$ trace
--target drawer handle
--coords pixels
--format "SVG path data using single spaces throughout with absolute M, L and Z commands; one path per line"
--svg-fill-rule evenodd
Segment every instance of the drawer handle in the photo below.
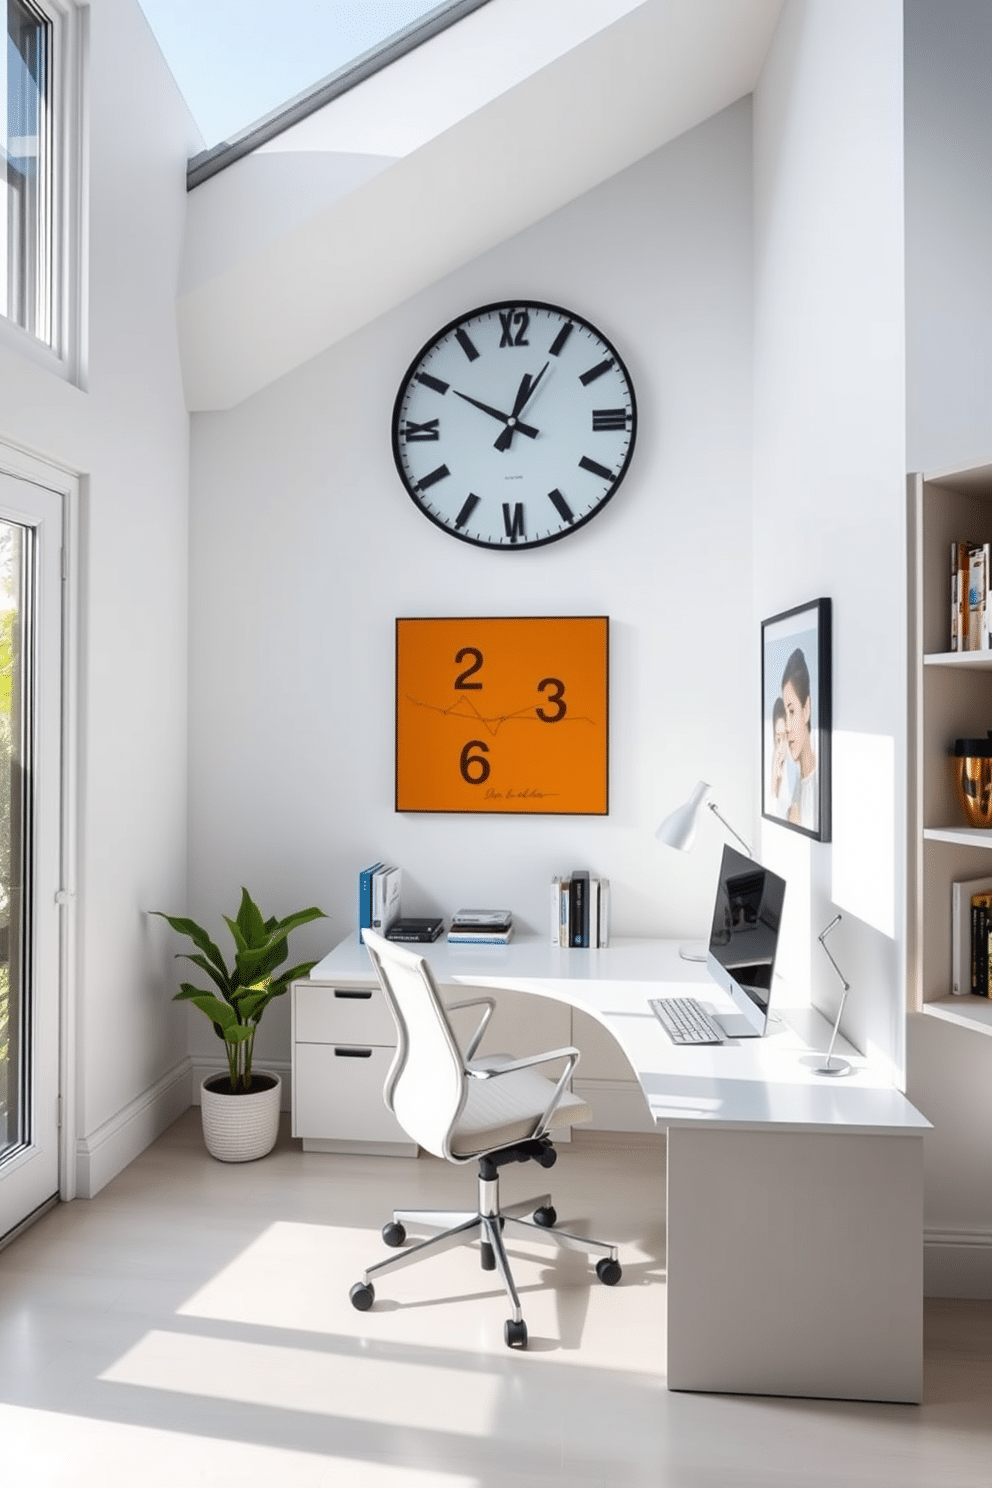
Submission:
M 372 989 L 334 989 L 334 997 L 341 999 L 351 999 L 370 1000 L 372 997 Z
M 334 1051 L 335 1057 L 364 1059 L 371 1058 L 372 1054 L 372 1048 L 339 1047 L 335 1047 Z

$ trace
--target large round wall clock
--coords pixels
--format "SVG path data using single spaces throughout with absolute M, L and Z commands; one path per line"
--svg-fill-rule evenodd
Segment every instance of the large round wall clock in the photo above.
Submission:
M 631 379 L 617 351 L 597 329 L 568 310 L 538 301 L 510 301 L 477 308 L 446 326 L 423 347 L 404 376 L 394 406 L 392 428 L 394 457 L 402 482 L 418 509 L 442 530 L 466 542 L 499 550 L 531 548 L 553 542 L 580 528 L 605 507 L 626 475 L 635 443 L 636 407 Z

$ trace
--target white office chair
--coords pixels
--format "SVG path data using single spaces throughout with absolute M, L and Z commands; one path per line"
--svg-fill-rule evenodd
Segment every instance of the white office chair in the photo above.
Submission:
M 444 1005 L 427 960 L 366 930 L 364 940 L 396 1025 L 399 1046 L 384 1086 L 384 1099 L 410 1137 L 428 1151 L 453 1163 L 478 1162 L 478 1206 L 476 1211 L 396 1211 L 381 1233 L 387 1246 L 403 1246 L 408 1224 L 441 1229 L 439 1233 L 367 1269 L 349 1293 L 354 1307 L 365 1312 L 375 1301 L 373 1278 L 479 1236 L 482 1269 L 499 1269 L 513 1311 L 505 1326 L 505 1340 L 510 1347 L 526 1348 L 527 1330 L 505 1250 L 504 1233 L 539 1238 L 598 1257 L 597 1275 L 605 1285 L 615 1285 L 622 1277 L 616 1246 L 552 1230 L 557 1217 L 548 1194 L 500 1208 L 498 1169 L 507 1163 L 534 1160 L 549 1169 L 557 1158 L 549 1133 L 590 1117 L 590 1107 L 566 1088 L 579 1057 L 577 1049 L 568 1047 L 518 1059 L 505 1055 L 475 1057 L 495 1004 L 489 996 Z M 477 1028 L 463 1054 L 450 1025 L 447 1011 L 467 1007 L 484 1009 Z M 554 1081 L 536 1073 L 537 1065 L 563 1061 L 563 1070 Z

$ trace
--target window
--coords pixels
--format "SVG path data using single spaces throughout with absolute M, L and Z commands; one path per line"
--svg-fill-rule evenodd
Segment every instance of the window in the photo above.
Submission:
M 7 0 L 6 60 L 0 75 L 0 183 L 6 227 L 0 247 L 0 312 L 44 344 L 53 343 L 52 268 L 52 22 L 32 0 Z

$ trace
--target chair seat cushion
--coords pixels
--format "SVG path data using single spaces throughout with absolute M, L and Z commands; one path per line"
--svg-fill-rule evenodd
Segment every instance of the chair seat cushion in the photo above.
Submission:
M 450 1150 L 455 1157 L 469 1158 L 590 1119 L 593 1111 L 584 1100 L 568 1091 L 564 1092 L 546 1127 L 535 1130 L 535 1123 L 542 1117 L 555 1085 L 533 1069 L 524 1069 L 491 1079 L 469 1079 L 465 1106 L 449 1137 Z M 472 1061 L 469 1068 L 490 1068 L 512 1060 L 510 1055 L 487 1055 L 484 1059 Z

